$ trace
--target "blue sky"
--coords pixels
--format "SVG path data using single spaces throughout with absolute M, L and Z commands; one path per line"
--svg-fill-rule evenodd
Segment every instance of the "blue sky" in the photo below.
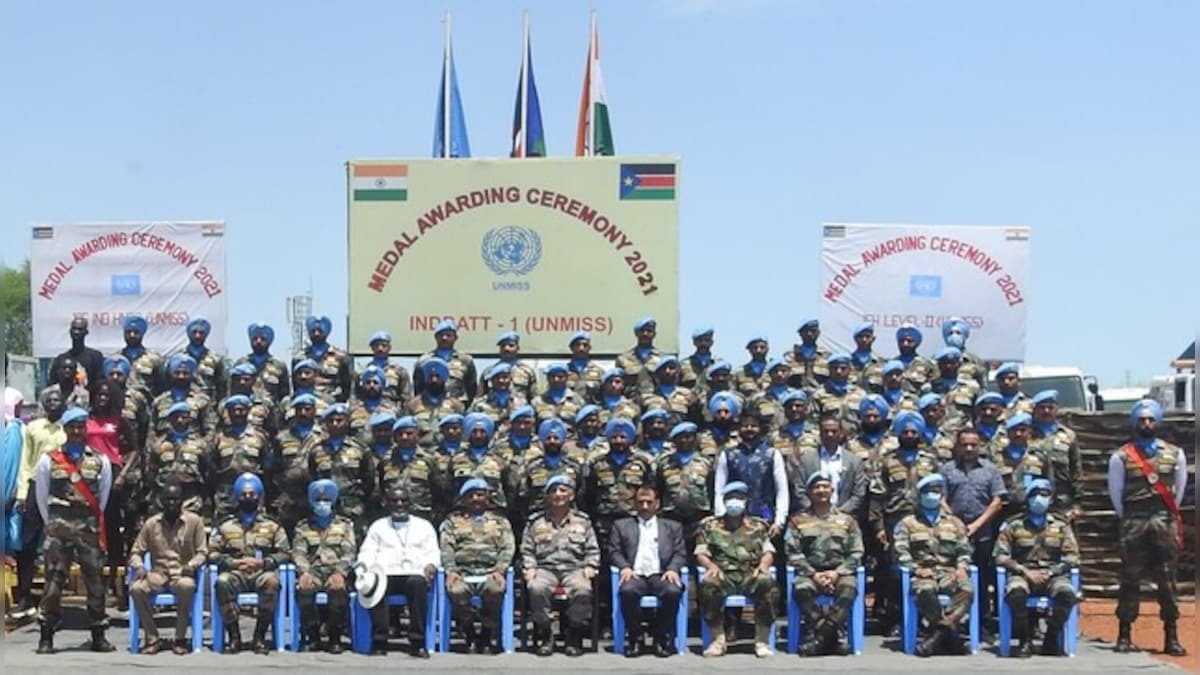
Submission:
M 661 0 L 646 2 L 597 2 L 609 103 L 618 153 L 682 155 L 681 324 L 713 323 L 720 353 L 740 363 L 745 336 L 765 331 L 777 352 L 793 341 L 798 321 L 818 311 L 820 224 L 826 222 L 1021 224 L 1033 227 L 1027 356 L 1030 363 L 1079 364 L 1109 386 L 1158 374 L 1195 335 L 1199 313 L 1195 264 L 1200 242 L 1200 40 L 1200 4 L 1187 2 L 792 2 L 760 0 Z M 531 12 L 534 60 L 550 155 L 571 154 L 591 4 L 572 2 L 174 2 L 118 2 L 20 2 L 7 8 L 0 45 L 6 105 L 0 106 L 3 262 L 13 266 L 26 257 L 30 223 L 128 219 L 225 219 L 228 223 L 230 314 L 235 327 L 263 317 L 284 333 L 284 298 L 314 286 L 316 311 L 338 317 L 346 313 L 344 161 L 351 158 L 428 155 L 441 57 L 441 13 L 453 12 L 455 56 L 474 155 L 506 156 L 520 50 L 520 10 Z M 240 329 L 233 329 L 233 352 L 245 351 Z

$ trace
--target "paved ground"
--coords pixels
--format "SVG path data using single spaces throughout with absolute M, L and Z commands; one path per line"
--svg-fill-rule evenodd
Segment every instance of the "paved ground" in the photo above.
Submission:
M 781 653 L 770 659 L 754 659 L 748 642 L 742 643 L 733 654 L 720 659 L 704 659 L 698 655 L 700 642 L 693 640 L 693 654 L 658 660 L 651 656 L 631 661 L 606 652 L 571 659 L 561 655 L 540 658 L 522 653 L 498 656 L 435 655 L 428 661 L 417 661 L 400 652 L 379 659 L 347 653 L 343 655 L 275 653 L 264 657 L 250 653 L 228 656 L 206 652 L 181 657 L 165 652 L 155 656 L 132 655 L 127 652 L 128 632 L 123 621 L 115 620 L 108 637 L 120 650 L 110 654 L 93 654 L 80 647 L 88 638 L 86 630 L 63 630 L 55 636 L 59 654 L 39 657 L 33 653 L 38 639 L 37 625 L 26 625 L 6 635 L 0 653 L 6 672 L 72 672 L 79 674 L 124 673 L 133 668 L 169 668 L 190 673 L 261 670 L 287 670 L 294 673 L 363 672 L 385 668 L 488 673 L 518 673 L 536 671 L 550 673 L 684 673 L 780 670 L 883 672 L 921 671 L 925 673 L 971 671 L 997 673 L 1096 672 L 1161 672 L 1168 675 L 1181 672 L 1177 667 L 1157 661 L 1147 654 L 1115 655 L 1106 643 L 1082 640 L 1076 658 L 1000 659 L 990 645 L 975 656 L 920 659 L 899 653 L 895 640 L 868 636 L 866 653 L 858 657 L 805 659 Z M 82 612 L 73 608 L 66 617 L 70 626 L 84 627 Z M 252 621 L 243 620 L 243 636 L 250 635 Z

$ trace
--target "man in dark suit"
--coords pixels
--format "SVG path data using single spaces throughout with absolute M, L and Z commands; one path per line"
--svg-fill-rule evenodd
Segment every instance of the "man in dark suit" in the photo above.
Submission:
M 618 520 L 614 524 L 609 543 L 609 560 L 619 571 L 619 593 L 628 634 L 625 657 L 637 657 L 645 652 L 641 633 L 640 598 L 647 595 L 657 596 L 658 602 L 653 630 L 655 656 L 666 657 L 674 653 L 671 638 L 682 591 L 681 572 L 687 558 L 681 523 L 656 517 L 661 503 L 657 489 L 651 485 L 643 485 L 635 494 L 637 516 Z
M 846 434 L 841 422 L 837 417 L 829 416 L 820 421 L 820 447 L 816 449 L 806 449 L 796 463 L 792 491 L 793 513 L 807 512 L 812 505 L 806 487 L 810 477 L 819 471 L 826 471 L 833 477 L 834 503 L 839 511 L 850 514 L 860 521 L 866 516 L 869 479 L 864 462 L 854 453 L 843 446 Z

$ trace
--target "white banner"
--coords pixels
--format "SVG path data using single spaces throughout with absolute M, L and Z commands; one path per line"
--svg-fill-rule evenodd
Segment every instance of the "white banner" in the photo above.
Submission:
M 138 222 L 68 224 L 33 227 L 31 250 L 31 283 L 34 356 L 50 358 L 70 348 L 69 323 L 75 315 L 89 318 L 88 345 L 108 355 L 124 347 L 122 320 L 125 314 L 141 314 L 149 323 L 144 343 L 148 348 L 165 353 L 182 350 L 188 344 L 185 328 L 190 319 L 202 315 L 213 327 L 207 343 L 215 351 L 224 353 L 227 318 L 227 294 L 223 222 Z
M 961 316 L 971 326 L 967 349 L 988 361 L 1023 361 L 1025 351 L 1028 266 L 1030 228 L 1022 227 L 895 225 L 830 223 L 824 226 L 822 261 L 821 339 L 829 348 L 840 351 L 854 351 L 853 330 L 862 321 L 873 321 L 876 326 L 875 352 L 890 357 L 898 353 L 894 332 L 904 323 L 916 324 L 924 336 L 919 353 L 930 356 L 944 345 L 940 325 L 951 316 Z

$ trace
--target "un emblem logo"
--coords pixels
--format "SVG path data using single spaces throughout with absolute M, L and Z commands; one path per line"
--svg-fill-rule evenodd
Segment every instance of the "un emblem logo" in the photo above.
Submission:
M 540 236 L 532 229 L 515 226 L 504 226 L 490 230 L 484 235 L 481 245 L 481 255 L 484 263 L 492 272 L 499 276 L 510 275 L 524 276 L 534 269 L 540 260 L 542 252 Z

